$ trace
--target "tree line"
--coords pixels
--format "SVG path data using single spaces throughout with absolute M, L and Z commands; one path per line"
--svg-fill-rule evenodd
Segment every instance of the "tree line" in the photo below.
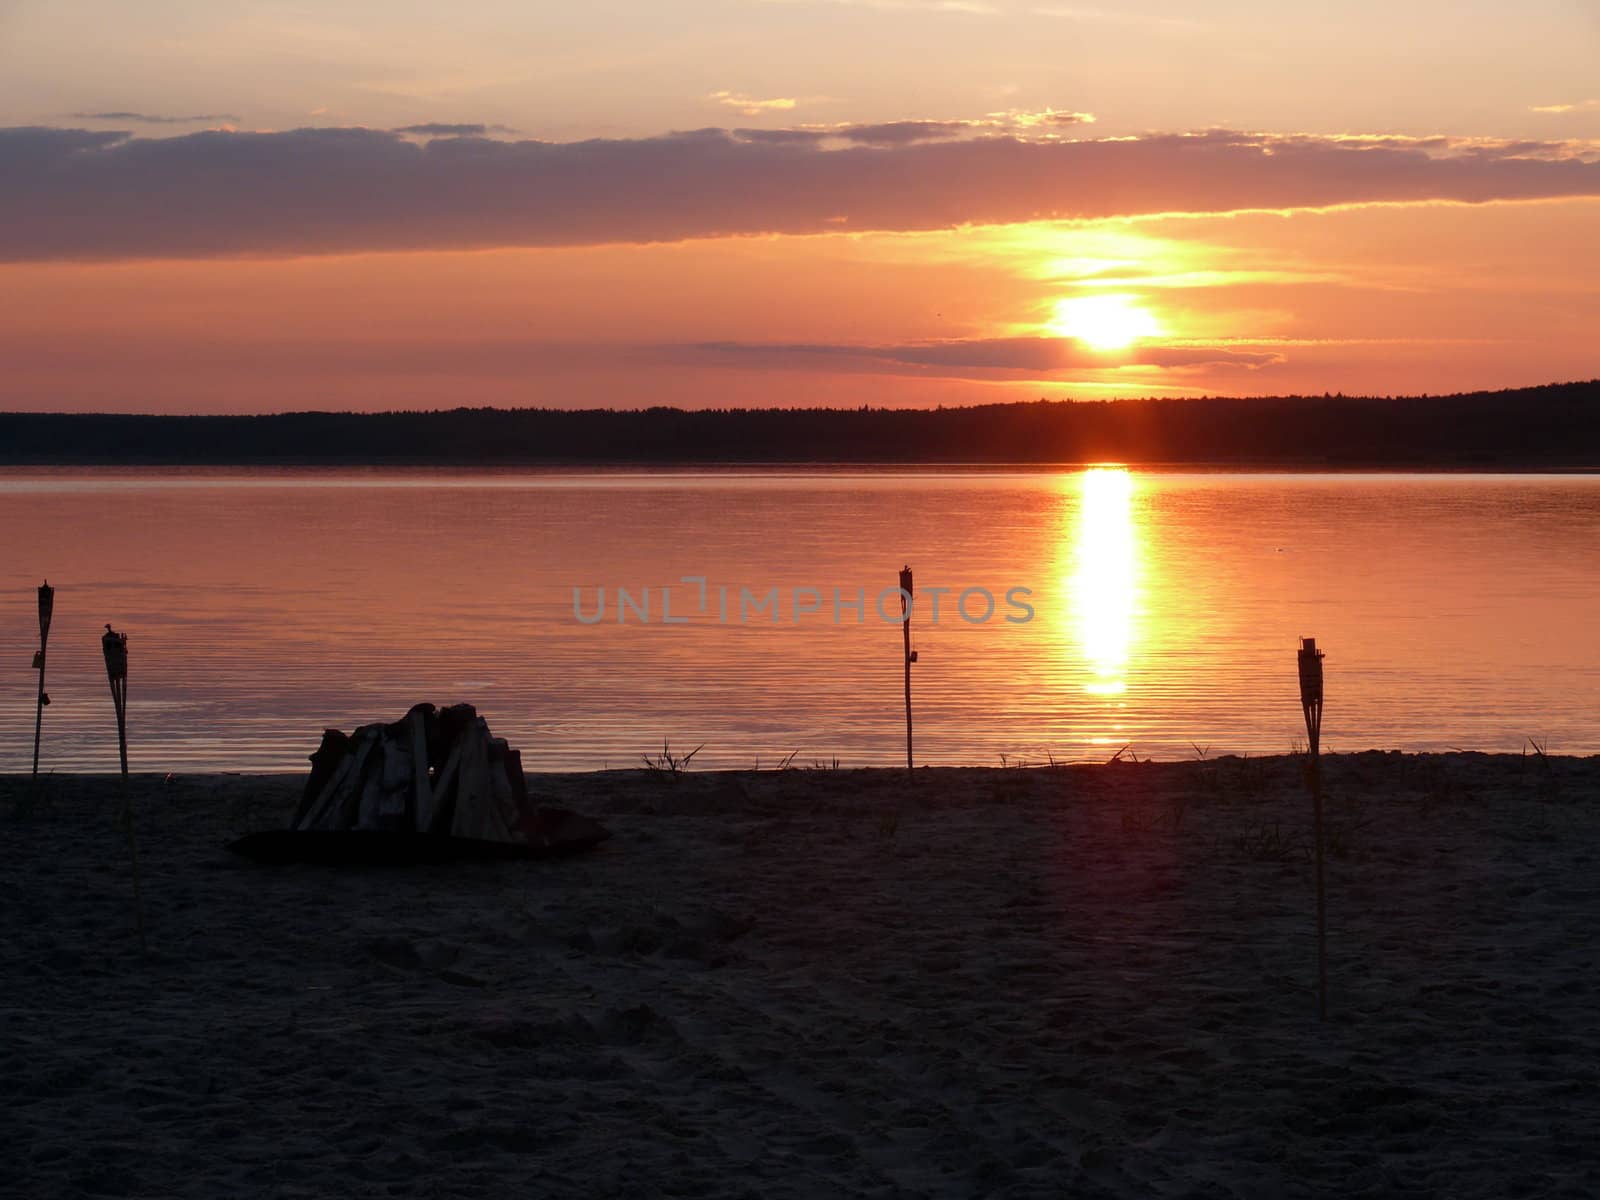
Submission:
M 662 407 L 572 410 L 472 408 L 368 413 L 326 412 L 202 416 L 0 412 L 0 461 L 12 464 L 508 464 L 843 463 L 1018 464 L 1110 462 L 1169 464 L 1583 469 L 1600 467 L 1600 380 L 1497 391 L 1413 397 L 1302 396 L 1026 402 L 929 409 L 742 408 L 691 410 Z

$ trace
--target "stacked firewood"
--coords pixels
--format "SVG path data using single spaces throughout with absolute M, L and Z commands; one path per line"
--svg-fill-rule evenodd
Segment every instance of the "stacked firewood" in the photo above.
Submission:
M 398 723 L 364 725 L 349 736 L 335 729 L 325 731 L 320 748 L 311 757 L 312 771 L 290 827 L 294 830 L 368 830 L 433 834 L 522 844 L 537 826 L 537 813 L 528 796 L 520 752 L 494 736 L 472 705 L 460 704 L 439 710 L 430 704 L 418 704 Z

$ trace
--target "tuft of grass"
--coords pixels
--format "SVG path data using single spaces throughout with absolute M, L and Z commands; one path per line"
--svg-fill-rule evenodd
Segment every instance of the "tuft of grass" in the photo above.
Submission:
M 1227 786 L 1230 790 L 1248 797 L 1258 797 L 1266 790 L 1268 778 L 1266 765 L 1263 760 L 1243 754 L 1233 761 L 1231 775 L 1227 782 Z
M 693 758 L 704 746 L 704 742 L 687 753 L 678 754 L 671 751 L 669 741 L 664 740 L 662 751 L 658 754 L 641 754 L 645 766 L 653 778 L 662 781 L 675 783 L 682 774 L 688 770 Z
M 795 769 L 795 760 L 800 752 L 797 748 L 779 759 L 772 769 L 780 772 Z M 761 771 L 761 758 L 757 755 L 754 770 L 757 774 Z
M 808 769 L 820 771 L 838 771 L 841 767 L 839 758 L 834 757 L 827 760 L 819 759 L 815 759 Z
M 1549 799 L 1560 796 L 1560 785 L 1554 771 L 1554 764 L 1548 753 L 1548 738 L 1540 740 L 1528 735 L 1523 752 L 1524 766 L 1532 765 L 1537 773 L 1537 791 L 1540 798 Z
M 1288 863 L 1310 860 L 1311 853 L 1303 838 L 1285 835 L 1279 821 L 1256 823 L 1233 839 L 1233 848 L 1246 859 L 1257 862 Z
M 1462 786 L 1443 760 L 1429 757 L 1419 760 L 1412 771 L 1410 781 L 1420 793 L 1419 808 L 1423 815 L 1430 815 L 1438 808 L 1451 806 L 1474 799 L 1473 794 Z
M 1031 778 L 1017 770 L 1003 770 L 992 784 L 990 790 L 990 799 L 995 802 L 1004 804 L 1026 799 L 1032 795 L 1033 787 Z
M 1302 785 L 1309 791 L 1313 786 L 1315 770 L 1313 760 L 1304 742 L 1297 737 L 1291 744 L 1290 757 L 1298 768 L 1301 778 Z
M 1368 816 L 1365 804 L 1356 798 L 1339 802 L 1340 815 L 1324 822 L 1324 848 L 1329 857 L 1343 861 L 1359 861 L 1366 857 L 1364 833 L 1376 824 L 1376 818 Z
M 1172 799 L 1157 811 L 1146 814 L 1124 811 L 1121 817 L 1121 828 L 1126 833 L 1144 834 L 1164 829 L 1176 832 L 1182 828 L 1189 801 L 1187 796 L 1180 794 Z
M 1194 751 L 1199 764 L 1198 775 L 1201 788 L 1214 797 L 1220 797 L 1224 792 L 1219 766 L 1210 760 L 1209 754 L 1210 746 L 1202 747 L 1191 741 L 1191 746 Z

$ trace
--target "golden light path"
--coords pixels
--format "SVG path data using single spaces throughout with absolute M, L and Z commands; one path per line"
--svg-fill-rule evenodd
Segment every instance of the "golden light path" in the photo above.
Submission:
M 1091 695 L 1114 696 L 1125 693 L 1127 671 L 1135 635 L 1135 614 L 1138 598 L 1138 548 L 1133 506 L 1134 480 L 1126 468 L 1096 467 L 1078 475 L 1079 505 L 1069 590 L 1078 643 L 1090 673 L 1083 689 Z

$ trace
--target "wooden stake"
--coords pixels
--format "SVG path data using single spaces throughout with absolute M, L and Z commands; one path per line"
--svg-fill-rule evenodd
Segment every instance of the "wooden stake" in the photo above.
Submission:
M 912 705 L 911 694 L 911 665 L 918 659 L 911 647 L 910 621 L 911 617 L 911 601 L 913 594 L 913 573 L 908 564 L 899 573 L 899 583 L 903 621 L 904 653 L 904 684 L 908 773 L 914 771 Z
M 36 776 L 38 771 L 42 730 L 42 711 L 50 702 L 45 686 L 46 649 L 53 610 L 54 589 L 46 581 L 38 588 L 38 611 L 40 631 L 40 648 L 34 659 L 34 666 L 38 673 L 38 683 L 36 713 L 36 724 L 32 766 L 32 773 Z
M 1308 735 L 1309 751 L 1308 782 L 1313 798 L 1318 992 L 1318 1017 L 1324 1021 L 1327 1017 L 1326 914 L 1325 902 L 1323 808 L 1320 778 L 1320 729 L 1323 706 L 1323 652 L 1318 650 L 1314 638 L 1303 638 L 1298 655 L 1298 667 L 1302 707 Z

